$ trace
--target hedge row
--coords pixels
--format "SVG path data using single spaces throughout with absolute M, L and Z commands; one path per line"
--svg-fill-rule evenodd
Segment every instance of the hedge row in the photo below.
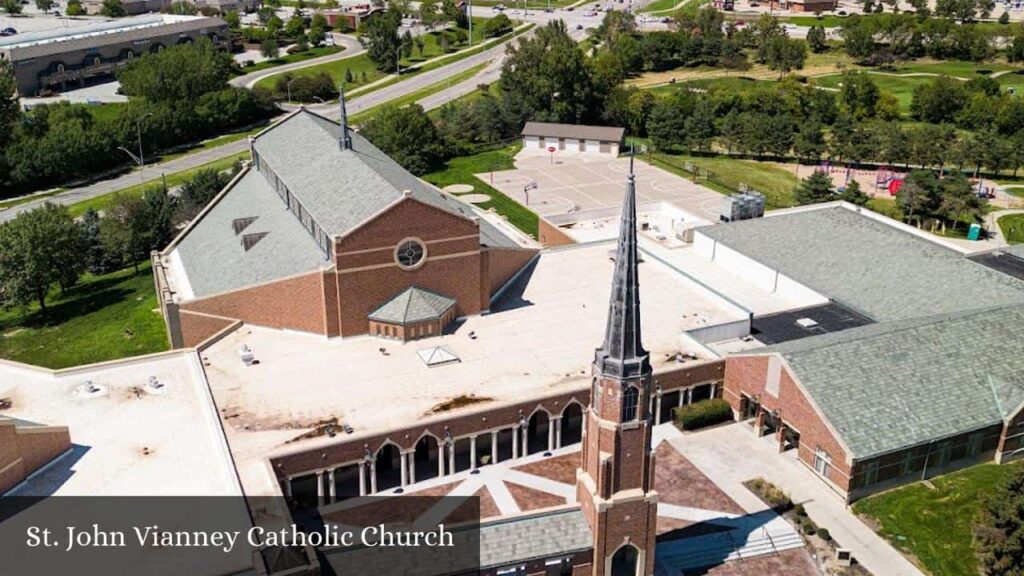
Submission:
M 674 420 L 677 426 L 684 430 L 693 430 L 730 420 L 732 416 L 732 410 L 729 404 L 723 399 L 708 399 L 674 409 Z

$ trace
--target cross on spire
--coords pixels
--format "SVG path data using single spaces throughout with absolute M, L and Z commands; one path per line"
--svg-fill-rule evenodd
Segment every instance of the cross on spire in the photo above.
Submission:
M 605 337 L 602 347 L 596 350 L 595 365 L 602 375 L 609 377 L 628 378 L 638 377 L 651 372 L 648 353 L 642 346 L 638 269 L 638 253 L 636 223 L 635 176 L 633 170 L 634 153 L 631 148 L 630 168 L 627 180 L 618 241 Z

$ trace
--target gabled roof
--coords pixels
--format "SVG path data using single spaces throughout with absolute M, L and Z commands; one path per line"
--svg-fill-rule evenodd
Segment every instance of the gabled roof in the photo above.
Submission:
M 768 347 L 753 354 L 776 353 L 782 355 L 805 390 L 851 451 L 851 456 L 860 459 L 1000 423 L 1024 403 L 1024 304 L 869 325 Z
M 266 162 L 323 229 L 331 236 L 343 236 L 365 221 L 402 198 L 404 191 L 408 191 L 414 199 L 454 215 L 468 219 L 476 218 L 476 213 L 466 204 L 440 191 L 411 174 L 356 132 L 350 129 L 352 149 L 342 150 L 339 144 L 341 127 L 335 122 L 304 109 L 300 110 L 258 135 L 252 144 L 262 161 Z M 485 220 L 480 219 L 481 244 L 489 246 L 519 247 L 518 245 Z
M 202 297 L 311 271 L 329 265 L 329 260 L 297 218 L 286 209 L 282 201 L 270 187 L 262 174 L 250 169 L 236 181 L 229 191 L 201 217 L 200 221 L 181 238 L 176 248 L 184 267 L 193 297 Z M 243 242 L 245 235 L 266 234 L 247 251 Z M 237 234 L 235 220 L 241 219 L 254 219 Z
M 413 324 L 429 320 L 436 320 L 455 306 L 457 300 L 417 287 L 410 287 L 400 293 L 368 316 L 369 320 L 404 325 Z
M 898 223 L 887 223 L 841 206 L 808 209 L 767 217 L 699 228 L 698 232 L 878 322 L 911 318 L 1024 302 L 1024 282 L 972 261 L 961 253 L 901 229 Z
M 557 138 L 566 138 L 584 140 L 594 140 L 620 142 L 624 135 L 624 128 L 616 127 L 580 125 L 555 123 L 533 122 L 527 122 L 521 132 L 522 136 L 535 136 Z

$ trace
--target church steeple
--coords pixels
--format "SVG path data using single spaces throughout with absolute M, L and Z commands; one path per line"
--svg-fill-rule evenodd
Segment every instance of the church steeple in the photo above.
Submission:
M 631 155 L 621 219 L 612 289 L 610 299 L 605 337 L 602 347 L 597 349 L 595 355 L 595 366 L 602 376 L 627 379 L 637 377 L 650 372 L 649 355 L 642 345 L 638 269 L 638 253 L 636 223 L 635 176 L 633 172 L 633 159 Z

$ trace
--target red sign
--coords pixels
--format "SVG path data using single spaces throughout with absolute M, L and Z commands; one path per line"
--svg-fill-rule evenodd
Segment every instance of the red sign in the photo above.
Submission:
M 552 146 L 547 148 L 548 152 L 552 153 L 556 151 L 556 148 Z

